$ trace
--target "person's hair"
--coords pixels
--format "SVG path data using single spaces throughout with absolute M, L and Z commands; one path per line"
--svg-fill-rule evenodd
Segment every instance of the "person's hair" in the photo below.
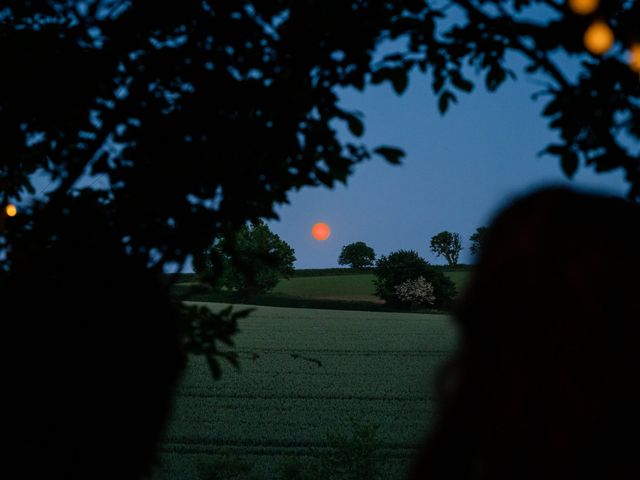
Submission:
M 601 478 L 628 478 L 629 473 L 640 474 L 637 463 L 640 410 L 640 206 L 624 200 L 554 188 L 542 190 L 518 200 L 498 215 L 489 230 L 478 263 L 455 315 L 461 338 L 457 353 L 440 373 L 438 384 L 439 413 L 432 430 L 414 462 L 409 479 L 520 479 L 579 478 L 600 474 Z

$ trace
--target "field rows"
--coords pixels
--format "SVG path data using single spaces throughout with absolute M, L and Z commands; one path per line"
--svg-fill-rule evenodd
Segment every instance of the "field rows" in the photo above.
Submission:
M 409 457 L 413 448 L 422 437 L 433 413 L 432 386 L 435 371 L 455 345 L 455 334 L 447 317 L 431 315 L 331 311 L 259 307 L 249 318 L 242 320 L 236 342 L 242 366 L 238 371 L 225 364 L 222 379 L 213 381 L 203 359 L 192 359 L 178 391 L 174 417 L 161 450 L 164 470 L 157 478 L 186 479 L 198 478 L 194 465 L 224 450 L 252 459 L 267 478 L 281 458 L 307 455 L 310 449 L 327 449 L 327 431 L 350 433 L 350 420 L 379 425 L 378 436 L 382 442 L 384 455 L 397 459 Z

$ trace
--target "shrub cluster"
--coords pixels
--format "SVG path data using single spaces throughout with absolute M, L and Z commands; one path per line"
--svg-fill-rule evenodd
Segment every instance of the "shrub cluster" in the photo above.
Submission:
M 423 276 L 421 276 L 416 279 L 409 279 L 400 284 L 395 287 L 395 293 L 400 300 L 411 305 L 432 305 L 435 301 L 434 289 L 432 284 L 427 282 Z
M 456 294 L 455 284 L 442 272 L 434 268 L 416 252 L 411 250 L 399 250 L 388 255 L 380 257 L 376 264 L 375 275 L 376 295 L 391 305 L 398 307 L 411 305 L 410 301 L 404 300 L 400 297 L 396 288 L 408 281 L 415 281 L 422 277 L 425 283 L 431 284 L 433 290 L 432 295 L 435 297 L 431 303 L 434 308 L 445 309 L 450 306 Z

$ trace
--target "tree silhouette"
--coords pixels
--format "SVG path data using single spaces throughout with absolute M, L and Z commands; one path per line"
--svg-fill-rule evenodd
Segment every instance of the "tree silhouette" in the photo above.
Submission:
M 374 272 L 375 278 L 374 282 L 377 296 L 393 306 L 400 307 L 404 303 L 399 294 L 398 288 L 408 280 L 416 280 L 421 278 L 427 283 L 431 284 L 435 298 L 433 304 L 436 308 L 443 309 L 450 306 L 456 294 L 456 287 L 452 280 L 446 276 L 443 272 L 433 269 L 428 262 L 419 256 L 417 252 L 410 250 L 399 250 L 382 256 L 377 260 Z
M 462 245 L 459 233 L 452 233 L 447 231 L 443 231 L 433 236 L 430 241 L 430 248 L 432 252 L 438 256 L 441 256 L 445 258 L 449 266 L 457 266 L 460 253 L 462 249 Z
M 478 227 L 474 233 L 469 237 L 471 244 L 470 249 L 471 253 L 475 256 L 479 255 L 485 240 L 487 231 L 487 227 Z
M 271 231 L 266 223 L 260 221 L 250 225 L 244 225 L 231 236 L 217 239 L 211 247 L 205 251 L 202 259 L 195 263 L 197 273 L 202 277 L 210 275 L 216 279 L 218 287 L 223 287 L 235 293 L 240 297 L 253 294 L 265 293 L 273 289 L 282 278 L 288 278 L 294 273 L 295 252 L 289 245 L 276 234 Z M 221 272 L 215 272 L 217 266 L 213 263 L 221 259 L 218 267 Z M 235 253 L 230 256 L 229 252 Z
M 361 241 L 359 241 L 343 246 L 338 259 L 338 264 L 343 265 L 348 265 L 352 268 L 363 268 L 372 266 L 375 260 L 375 253 L 372 247 Z

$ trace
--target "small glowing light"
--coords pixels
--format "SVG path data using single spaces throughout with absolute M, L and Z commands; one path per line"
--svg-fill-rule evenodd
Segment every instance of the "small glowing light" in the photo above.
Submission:
M 614 35 L 612 30 L 607 24 L 601 21 L 595 21 L 586 31 L 584 35 L 584 43 L 586 48 L 592 53 L 598 55 L 604 54 L 606 52 L 611 48 L 614 42 Z
M 636 43 L 631 46 L 630 51 L 629 63 L 632 70 L 636 72 L 640 73 L 640 43 Z
M 17 209 L 15 205 L 13 204 L 9 204 L 5 207 L 5 211 L 8 217 L 13 217 L 17 215 Z
M 316 223 L 312 229 L 312 235 L 316 240 L 323 241 L 327 239 L 331 235 L 331 231 L 328 225 L 324 223 Z
M 598 8 L 599 4 L 599 0 L 569 0 L 568 3 L 571 10 L 575 13 L 581 15 L 588 15 L 594 12 Z

